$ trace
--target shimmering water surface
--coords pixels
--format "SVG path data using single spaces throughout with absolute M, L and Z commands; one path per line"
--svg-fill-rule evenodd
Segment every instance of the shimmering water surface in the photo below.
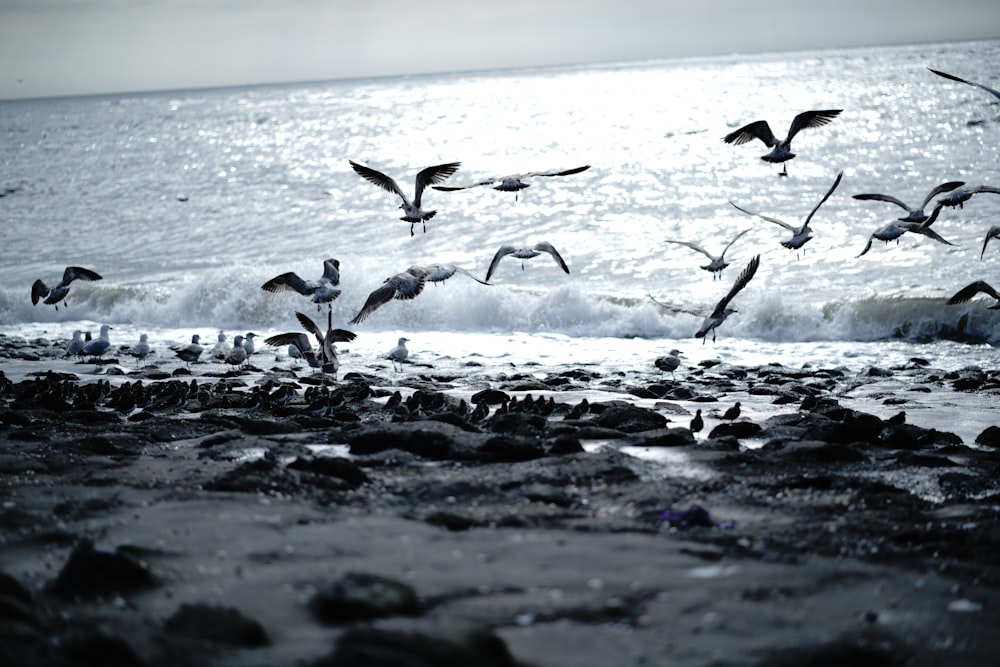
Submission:
M 568 276 L 546 255 L 524 262 L 506 258 L 487 287 L 459 275 L 409 301 L 392 302 L 355 327 L 358 337 L 348 352 L 359 362 L 384 352 L 405 334 L 416 357 L 461 369 L 471 359 L 492 366 L 538 361 L 540 369 L 583 362 L 607 369 L 648 366 L 652 357 L 674 347 L 684 350 L 690 363 L 713 356 L 738 364 L 781 363 L 858 368 L 922 357 L 947 370 L 973 364 L 995 369 L 1000 317 L 980 300 L 961 306 L 945 306 L 946 297 L 974 279 L 1000 284 L 1000 241 L 979 258 L 984 232 L 1000 221 L 1000 196 L 984 194 L 942 214 L 934 227 L 953 247 L 912 235 L 858 257 L 870 233 L 903 213 L 887 203 L 854 201 L 851 194 L 882 191 L 916 205 L 936 184 L 949 180 L 1000 185 L 1000 104 L 984 91 L 933 76 L 927 66 L 995 86 L 1000 41 L 641 62 L 611 65 L 11 102 L 0 103 L 0 219 L 0 332 L 67 339 L 73 329 L 114 325 L 113 343 L 127 343 L 146 331 L 155 346 L 189 339 L 194 331 L 213 341 L 217 331 L 266 334 L 299 329 L 293 311 L 317 312 L 302 296 L 264 292 L 259 285 L 285 270 L 316 279 L 327 256 L 340 259 L 343 295 L 333 305 L 337 326 L 345 325 L 384 278 L 417 263 L 455 263 L 482 277 L 499 246 L 552 242 L 571 267 Z M 348 165 L 349 158 L 385 172 L 410 193 L 417 170 L 436 163 L 463 162 L 448 184 L 462 185 L 505 174 L 591 164 L 590 170 L 570 177 L 537 179 L 517 197 L 485 187 L 455 192 L 426 191 L 423 204 L 439 211 L 423 231 L 399 220 L 398 199 L 361 179 Z M 764 144 L 726 145 L 721 137 L 751 120 L 766 119 L 781 137 L 800 110 L 843 108 L 832 124 L 798 134 L 786 179 L 761 159 Z M 733 304 L 739 309 L 707 344 L 693 338 L 702 317 L 688 312 L 712 308 L 755 254 L 761 255 L 760 271 Z M 94 268 L 105 280 L 73 284 L 68 307 L 32 306 L 28 293 L 35 278 L 56 282 L 67 264 Z M 815 237 L 798 253 L 778 245 L 790 234 L 776 225 L 738 212 L 729 202 L 799 225 L 843 169 L 843 183 L 813 218 Z M 707 258 L 665 239 L 694 241 L 717 253 L 740 229 L 753 229 L 730 249 L 721 282 L 699 268 Z M 679 310 L 663 310 L 647 298 L 651 294 Z

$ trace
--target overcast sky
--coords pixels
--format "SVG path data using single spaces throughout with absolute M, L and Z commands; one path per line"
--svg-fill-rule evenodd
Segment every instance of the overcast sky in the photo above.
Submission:
M 831 0 L 820 2 L 765 0 L 0 0 L 0 99 L 185 88 L 550 65 L 847 46 L 894 44 L 1000 37 L 1000 2 L 993 0 Z

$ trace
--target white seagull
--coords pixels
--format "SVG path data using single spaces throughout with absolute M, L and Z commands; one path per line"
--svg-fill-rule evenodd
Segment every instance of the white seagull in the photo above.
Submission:
M 65 268 L 63 275 L 59 283 L 53 287 L 49 287 L 40 278 L 34 282 L 31 289 L 31 299 L 33 305 L 37 305 L 38 301 L 44 298 L 44 304 L 53 305 L 58 311 L 58 303 L 66 297 L 69 291 L 70 284 L 76 279 L 91 281 L 101 280 L 102 276 L 91 270 L 82 267 L 70 266 Z
M 226 334 L 220 331 L 218 335 L 217 341 L 212 349 L 210 354 L 212 358 L 219 360 L 224 360 L 229 352 L 232 348 L 232 344 L 228 342 Z
M 943 206 L 939 204 L 932 211 L 931 215 L 920 223 L 896 220 L 878 229 L 870 235 L 866 245 L 862 252 L 855 257 L 860 257 L 866 254 L 870 249 L 874 240 L 880 240 L 888 244 L 889 241 L 896 240 L 898 245 L 898 239 L 907 232 L 923 235 L 937 242 L 948 245 L 955 245 L 942 237 L 930 228 L 937 218 Z
M 106 324 L 101 326 L 99 336 L 86 344 L 80 352 L 80 356 L 94 356 L 101 357 L 110 348 L 109 331 L 113 328 Z
M 709 264 L 699 267 L 713 274 L 713 279 L 721 278 L 721 271 L 731 264 L 725 261 L 725 254 L 733 244 L 752 229 L 752 227 L 740 232 L 729 242 L 717 257 L 702 247 L 694 243 L 680 240 L 667 240 L 665 242 L 684 246 L 703 254 L 710 259 Z
M 357 325 L 379 308 L 394 299 L 405 300 L 413 299 L 423 291 L 426 282 L 443 282 L 457 273 L 462 273 L 482 284 L 489 284 L 473 276 L 469 271 L 454 265 L 414 265 L 403 271 L 385 279 L 383 285 L 371 292 L 362 308 L 350 322 Z
M 903 222 L 922 223 L 930 217 L 924 213 L 924 209 L 933 198 L 943 193 L 952 191 L 965 184 L 960 181 L 944 182 L 932 189 L 922 202 L 919 207 L 913 208 L 894 196 L 876 193 L 867 193 L 852 195 L 855 200 L 875 200 L 894 204 L 907 211 L 907 215 L 897 219 Z
M 774 163 L 785 163 L 797 155 L 791 152 L 790 144 L 792 140 L 801 129 L 820 127 L 827 124 L 843 111 L 840 108 L 835 110 L 812 110 L 801 113 L 795 116 L 791 124 L 786 138 L 778 140 L 773 133 L 767 121 L 761 120 L 750 123 L 730 133 L 723 138 L 726 143 L 737 145 L 741 145 L 755 139 L 759 139 L 772 150 L 760 158 L 764 161 Z M 784 164 L 780 175 L 787 176 L 787 164 Z
M 987 306 L 987 309 L 994 310 L 1000 310 L 1000 293 L 990 285 L 984 281 L 976 281 L 964 287 L 947 300 L 947 305 L 953 305 L 967 302 L 976 295 L 981 292 L 986 294 L 997 300 L 994 304 Z
M 411 236 L 415 235 L 412 227 L 417 223 L 421 223 L 426 233 L 426 221 L 430 219 L 437 213 L 433 210 L 426 211 L 421 208 L 422 194 L 427 186 L 442 182 L 456 172 L 461 163 L 457 162 L 442 164 L 426 168 L 417 173 L 415 184 L 414 200 L 410 201 L 394 179 L 376 170 L 349 160 L 354 171 L 367 180 L 382 189 L 400 196 L 402 203 L 399 208 L 403 209 L 404 214 L 401 220 L 411 223 Z
M 442 191 L 457 191 L 484 186 L 491 186 L 496 190 L 506 192 L 515 192 L 515 200 L 517 200 L 517 193 L 521 190 L 530 187 L 531 183 L 526 183 L 524 179 L 539 177 L 551 177 L 572 175 L 590 169 L 590 164 L 575 168 L 533 172 L 489 178 L 472 184 L 461 186 L 433 186 L 434 189 Z
M 833 184 L 817 205 L 812 210 L 806 218 L 804 223 L 799 227 L 795 227 L 781 220 L 765 216 L 742 208 L 731 201 L 729 203 L 742 212 L 782 226 L 793 234 L 792 238 L 781 242 L 782 246 L 789 249 L 799 249 L 814 236 L 809 223 L 822 204 L 827 200 L 836 189 L 841 181 L 843 174 L 842 170 L 837 176 Z
M 488 282 L 496 270 L 500 260 L 507 256 L 511 256 L 520 259 L 522 270 L 524 269 L 524 260 L 535 257 L 544 252 L 550 254 L 561 269 L 568 274 L 570 271 L 566 263 L 556 249 L 549 242 L 540 242 L 531 247 L 515 248 L 514 246 L 506 245 L 499 248 L 492 259 L 486 275 L 486 281 Z
M 714 343 L 716 339 L 716 328 L 722 324 L 731 314 L 738 311 L 734 308 L 730 308 L 729 304 L 732 300 L 748 283 L 753 277 L 759 265 L 760 256 L 756 255 L 748 264 L 740 274 L 729 292 L 719 301 L 710 315 L 706 317 L 699 330 L 695 333 L 695 337 L 703 338 L 703 344 L 707 339 L 707 334 L 711 331 Z
M 317 281 L 305 280 L 293 272 L 287 272 L 270 279 L 261 286 L 263 290 L 275 293 L 281 291 L 294 291 L 304 296 L 311 297 L 311 301 L 317 305 L 317 310 L 321 310 L 321 304 L 327 304 L 329 308 L 332 308 L 331 302 L 340 296 L 341 290 L 336 288 L 340 283 L 339 263 L 337 259 L 330 258 L 323 261 L 324 270 L 322 275 Z
M 401 370 L 401 365 L 408 355 L 408 350 L 404 344 L 410 340 L 404 337 L 399 337 L 397 344 L 386 356 L 386 358 L 392 361 L 395 370 Z

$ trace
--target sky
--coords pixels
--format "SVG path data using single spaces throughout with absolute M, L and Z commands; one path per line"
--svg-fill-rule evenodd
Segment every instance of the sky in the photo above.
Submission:
M 821 2 L 767 0 L 0 0 L 0 99 L 161 90 L 558 65 L 823 48 L 917 43 L 1000 37 L 1000 2 L 993 0 L 832 0 Z

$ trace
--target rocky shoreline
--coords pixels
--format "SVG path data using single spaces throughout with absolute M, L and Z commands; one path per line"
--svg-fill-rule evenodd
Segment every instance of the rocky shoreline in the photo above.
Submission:
M 1000 647 L 1000 426 L 985 428 L 972 443 L 950 432 L 908 423 L 905 398 L 885 397 L 882 404 L 901 408 L 886 419 L 843 404 L 843 388 L 860 380 L 840 370 L 740 367 L 710 361 L 669 376 L 652 367 L 646 376 L 606 377 L 576 367 L 545 377 L 506 371 L 464 398 L 449 390 L 461 384 L 423 367 L 392 378 L 352 371 L 334 385 L 280 368 L 200 371 L 153 366 L 89 377 L 45 368 L 46 353 L 5 339 L 0 362 L 40 360 L 38 372 L 17 381 L 0 374 L 0 663 L 27 665 L 676 665 L 990 665 Z M 917 395 L 969 392 L 1000 395 L 1000 373 L 974 369 L 941 374 L 915 360 L 905 368 L 880 371 L 908 374 Z M 742 397 L 765 402 L 773 411 L 724 420 L 720 412 Z M 617 395 L 607 400 L 564 400 L 597 387 Z M 703 433 L 689 428 L 696 407 L 707 415 Z

